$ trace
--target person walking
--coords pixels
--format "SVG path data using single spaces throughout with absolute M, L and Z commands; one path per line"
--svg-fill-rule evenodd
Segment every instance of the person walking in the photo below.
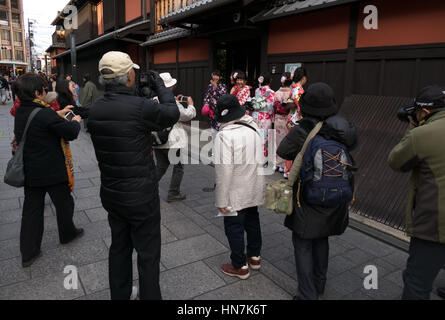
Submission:
M 335 235 L 341 235 L 348 225 L 348 211 L 349 203 L 337 204 L 337 200 L 331 204 L 323 204 L 324 196 L 332 196 L 335 200 L 338 193 L 319 195 L 315 194 L 315 199 L 309 197 L 308 187 L 310 182 L 301 175 L 311 173 L 302 167 L 299 178 L 293 186 L 294 198 L 294 210 L 292 215 L 286 217 L 285 224 L 292 232 L 298 284 L 298 295 L 293 299 L 308 300 L 316 300 L 324 293 L 327 277 L 329 253 L 329 237 Z M 343 149 L 340 155 L 329 157 L 328 142 L 335 144 L 334 153 L 343 148 L 353 150 L 357 142 L 357 135 L 355 127 L 348 121 L 337 114 L 338 110 L 333 91 L 326 83 L 315 83 L 309 87 L 306 93 L 299 101 L 303 117 L 282 141 L 277 151 L 279 156 L 287 160 L 294 160 L 302 148 L 310 132 L 316 127 L 319 122 L 323 121 L 321 129 L 316 137 L 322 137 L 316 141 L 321 141 L 320 148 L 323 152 L 319 153 L 323 161 L 312 159 L 308 162 L 314 164 L 311 169 L 314 174 L 312 178 L 316 176 L 315 169 L 318 174 L 318 181 L 326 181 L 331 178 L 335 179 L 335 185 L 341 185 L 344 178 L 349 188 L 353 189 L 351 178 L 344 171 L 339 175 L 333 168 L 340 170 L 346 162 L 343 155 L 347 150 Z M 307 152 L 314 152 L 308 147 Z M 340 149 L 339 143 L 343 145 Z M 302 191 L 300 196 L 300 187 Z M 326 192 L 335 192 L 330 190 Z
M 290 72 L 285 72 L 282 77 L 281 80 L 282 87 L 275 93 L 274 106 L 275 115 L 274 118 L 274 126 L 276 138 L 276 143 L 277 149 L 281 142 L 288 133 L 287 126 L 287 117 L 290 111 L 287 105 L 291 96 L 291 92 L 292 78 Z M 276 158 L 276 166 L 280 173 L 284 174 L 285 170 L 285 160 L 277 155 Z
M 407 235 L 411 237 L 407 266 L 403 274 L 404 286 L 402 300 L 429 300 L 434 280 L 445 263 L 445 199 L 443 195 L 445 191 L 445 150 L 443 146 L 443 137 L 445 133 L 445 87 L 434 85 L 423 88 L 416 98 L 413 107 L 415 111 L 415 117 L 410 117 L 410 125 L 409 129 L 398 145 L 395 146 L 389 155 L 388 160 L 389 165 L 394 171 L 411 172 L 411 181 L 408 193 L 408 200 L 406 216 Z
M 224 227 L 231 251 L 231 263 L 222 265 L 221 269 L 224 274 L 246 280 L 250 275 L 249 266 L 255 270 L 261 269 L 261 257 L 262 239 L 258 207 L 264 203 L 265 181 L 262 171 L 265 160 L 263 155 L 262 140 L 258 130 L 259 129 L 252 117 L 245 115 L 245 110 L 240 104 L 237 98 L 232 95 L 224 95 L 218 100 L 217 107 L 216 120 L 222 124 L 215 140 L 215 164 L 216 186 L 215 192 L 216 206 L 222 215 L 231 215 L 224 217 Z M 244 240 L 245 232 L 247 236 L 247 254 Z M 232 216 L 235 211 L 237 216 Z
M 15 83 L 18 79 L 12 72 L 8 80 L 9 87 L 11 92 L 12 100 L 14 101 L 16 100 L 16 96 L 14 88 L 14 85 Z
M 215 139 L 216 135 L 219 130 L 219 125 L 215 118 L 217 101 L 218 101 L 220 97 L 228 93 L 226 85 L 221 82 L 221 75 L 220 71 L 216 70 L 211 74 L 212 79 L 211 80 L 204 97 L 204 105 L 201 112 L 203 116 L 208 116 L 210 123 L 212 134 L 213 142 Z
M 179 122 L 175 124 L 169 134 L 167 143 L 154 147 L 156 159 L 156 173 L 158 181 L 161 180 L 171 163 L 169 155 L 174 154 L 179 162 L 173 166 L 173 170 L 168 195 L 167 202 L 181 201 L 186 199 L 186 195 L 180 192 L 180 188 L 184 173 L 184 165 L 180 162 L 181 154 L 181 150 L 188 147 L 188 136 L 182 124 L 190 121 L 196 117 L 196 111 L 192 97 L 187 97 L 187 107 L 185 107 L 178 100 L 183 95 L 179 95 L 176 101 L 180 114 Z M 165 87 L 169 89 L 173 92 L 177 83 L 177 80 L 173 78 L 170 73 L 161 73 L 160 76 L 164 82 Z
M 158 300 L 162 298 L 159 283 L 161 244 L 160 217 L 160 203 L 156 170 L 152 155 L 152 132 L 171 127 L 178 121 L 180 114 L 173 93 L 165 87 L 164 83 L 158 74 L 153 71 L 149 72 L 151 89 L 157 93 L 159 103 L 154 100 L 136 96 L 135 91 L 136 76 L 135 69 L 141 68 L 132 61 L 127 53 L 112 51 L 105 54 L 99 62 L 100 82 L 105 86 L 105 95 L 93 103 L 90 109 L 88 126 L 101 173 L 101 188 L 100 195 L 103 207 L 108 213 L 108 218 L 111 229 L 112 239 L 109 254 L 109 280 L 112 300 L 127 300 L 131 298 L 133 277 L 132 272 L 132 255 L 134 248 L 138 254 L 139 290 L 140 299 Z
M 0 99 L 2 104 L 4 105 L 8 99 L 8 95 L 9 87 L 8 82 L 4 76 L 0 76 Z
M 66 141 L 75 140 L 79 135 L 81 118 L 77 116 L 70 121 L 64 119 L 65 114 L 71 110 L 69 108 L 56 112 L 45 102 L 46 95 L 44 79 L 34 74 L 25 74 L 16 82 L 17 94 L 20 100 L 20 105 L 15 111 L 14 131 L 18 144 L 24 139 L 23 134 L 30 114 L 35 110 L 39 110 L 29 125 L 24 148 L 25 185 L 24 190 L 25 195 L 22 216 L 20 236 L 20 247 L 23 267 L 30 267 L 41 254 L 41 246 L 44 228 L 44 217 L 45 195 L 48 193 L 56 209 L 60 244 L 66 244 L 83 235 L 84 231 L 75 227 L 73 217 L 75 204 L 71 192 L 73 187 L 72 164 L 71 152 Z

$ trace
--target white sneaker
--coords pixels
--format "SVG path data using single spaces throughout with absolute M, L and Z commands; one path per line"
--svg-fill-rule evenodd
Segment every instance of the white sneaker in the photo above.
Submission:
M 283 175 L 285 179 L 288 179 L 289 175 L 285 173 Z
M 139 299 L 138 292 L 138 288 L 137 286 L 133 286 L 132 289 L 132 293 L 130 299 L 131 300 L 137 300 Z
M 285 169 L 280 167 L 279 170 L 280 173 L 284 173 Z

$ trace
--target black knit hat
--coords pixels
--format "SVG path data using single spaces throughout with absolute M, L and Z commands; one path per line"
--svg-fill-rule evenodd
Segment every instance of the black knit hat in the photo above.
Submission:
M 315 83 L 309 86 L 306 92 L 302 96 L 299 102 L 301 110 L 304 115 L 318 117 L 328 117 L 332 115 L 335 115 L 338 111 L 335 98 L 334 93 L 330 86 L 325 83 Z
M 220 97 L 217 103 L 216 113 L 215 120 L 221 123 L 225 123 L 242 118 L 245 114 L 246 110 L 240 104 L 238 100 L 234 95 L 227 94 Z

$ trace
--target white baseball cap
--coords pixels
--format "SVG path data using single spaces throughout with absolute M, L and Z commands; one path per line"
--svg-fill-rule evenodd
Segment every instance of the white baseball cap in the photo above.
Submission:
M 103 56 L 99 63 L 99 71 L 104 79 L 110 79 L 118 77 L 127 74 L 131 69 L 135 69 L 139 70 L 140 66 L 134 63 L 131 59 L 129 55 L 123 52 L 115 51 L 110 51 Z

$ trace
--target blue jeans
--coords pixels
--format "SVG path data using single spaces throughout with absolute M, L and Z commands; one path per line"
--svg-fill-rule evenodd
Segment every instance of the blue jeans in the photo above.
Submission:
M 224 217 L 225 233 L 228 239 L 231 251 L 231 256 L 232 264 L 235 269 L 239 269 L 246 265 L 245 247 L 244 236 L 245 231 L 247 234 L 247 253 L 248 257 L 256 257 L 260 256 L 262 244 L 261 227 L 259 217 L 258 207 L 251 207 L 253 208 L 248 208 L 238 211 L 238 216 L 234 217 Z

